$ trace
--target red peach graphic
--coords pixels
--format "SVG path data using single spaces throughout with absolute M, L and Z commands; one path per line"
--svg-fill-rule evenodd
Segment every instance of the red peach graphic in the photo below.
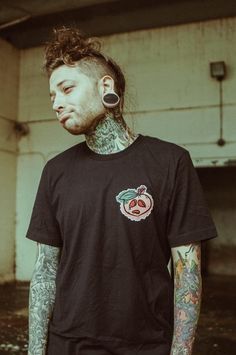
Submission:
M 128 189 L 124 191 L 120 192 L 116 199 L 120 204 L 120 209 L 123 215 L 124 215 L 128 218 L 133 221 L 138 221 L 145 218 L 150 215 L 154 204 L 152 196 L 147 192 L 147 187 L 144 185 L 142 185 L 136 189 Z

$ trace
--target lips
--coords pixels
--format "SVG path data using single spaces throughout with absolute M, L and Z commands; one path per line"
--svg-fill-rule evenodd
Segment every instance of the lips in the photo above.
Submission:
M 69 113 L 62 113 L 59 115 L 58 116 L 59 122 L 62 124 L 64 124 L 66 120 L 70 117 L 71 113 L 72 112 L 67 112 Z

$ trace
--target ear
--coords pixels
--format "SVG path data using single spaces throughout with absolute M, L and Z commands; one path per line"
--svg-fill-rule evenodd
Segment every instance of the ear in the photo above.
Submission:
M 113 92 L 114 90 L 114 80 L 111 76 L 107 75 L 104 75 L 99 81 L 98 86 L 100 95 L 102 96 L 106 93 L 109 92 Z

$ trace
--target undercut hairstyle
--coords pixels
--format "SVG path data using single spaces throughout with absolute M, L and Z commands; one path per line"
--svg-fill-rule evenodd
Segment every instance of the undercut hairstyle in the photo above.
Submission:
M 100 79 L 105 75 L 109 75 L 113 78 L 116 92 L 120 97 L 122 102 L 123 102 L 125 90 L 125 79 L 120 67 L 115 61 L 101 52 L 101 44 L 98 39 L 86 37 L 78 28 L 68 28 L 64 26 L 63 27 L 54 29 L 51 41 L 47 42 L 45 49 L 45 59 L 44 68 L 48 76 L 50 77 L 53 71 L 64 64 L 70 66 L 77 66 L 87 75 L 96 79 Z

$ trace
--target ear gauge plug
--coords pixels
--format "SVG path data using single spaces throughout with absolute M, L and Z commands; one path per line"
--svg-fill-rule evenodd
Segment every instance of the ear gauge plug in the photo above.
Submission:
M 113 91 L 111 91 L 107 92 L 107 93 L 103 95 L 102 100 L 104 106 L 108 108 L 113 108 L 117 106 L 119 104 L 120 100 L 119 96 Z
M 119 103 L 120 102 L 120 98 L 118 94 L 116 93 L 115 93 L 113 85 L 112 86 L 108 92 L 104 93 L 102 97 L 102 102 L 104 106 L 108 108 L 112 108 L 116 107 Z

